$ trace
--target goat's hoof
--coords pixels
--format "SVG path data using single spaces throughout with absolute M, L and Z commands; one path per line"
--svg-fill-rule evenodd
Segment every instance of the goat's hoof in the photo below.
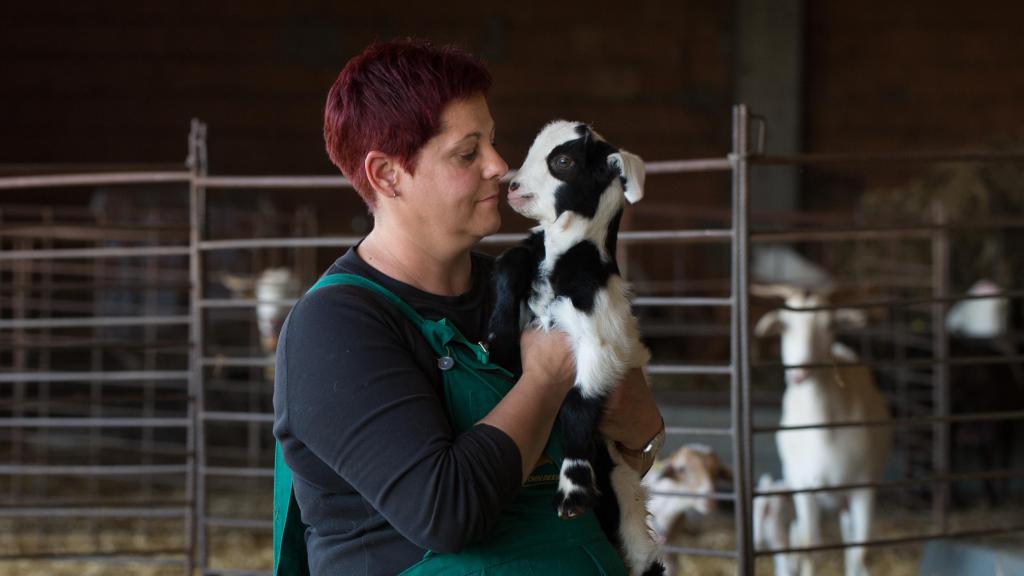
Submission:
M 575 490 L 568 493 L 558 492 L 555 497 L 554 506 L 560 519 L 572 519 L 580 516 L 584 514 L 587 508 L 593 506 L 593 498 L 584 491 L 579 490 Z
M 660 562 L 657 561 L 652 564 L 644 571 L 643 570 L 642 576 L 664 576 L 667 574 L 665 566 Z

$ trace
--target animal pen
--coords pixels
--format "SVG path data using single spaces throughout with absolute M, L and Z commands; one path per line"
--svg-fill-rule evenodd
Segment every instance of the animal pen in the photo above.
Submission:
M 258 304 L 291 305 L 294 299 L 260 300 L 229 295 L 218 282 L 223 271 L 255 273 L 272 266 L 289 266 L 307 287 L 323 269 L 318 250 L 340 251 L 358 242 L 359 236 L 320 235 L 316 211 L 301 203 L 288 214 L 251 198 L 287 198 L 307 190 L 334 191 L 349 185 L 340 177 L 232 177 L 207 174 L 205 126 L 193 121 L 185 170 L 0 177 L 1 190 L 58 190 L 65 196 L 86 195 L 89 206 L 0 205 L 0 395 L 3 462 L 0 466 L 0 574 L 109 572 L 168 574 L 269 574 L 273 453 L 271 359 L 259 352 L 254 312 Z M 863 543 L 875 549 L 907 547 L 938 539 L 987 537 L 1024 532 L 1024 517 L 987 512 L 980 526 L 962 522 L 951 506 L 956 483 L 1021 479 L 1024 470 L 1011 464 L 960 472 L 952 467 L 951 430 L 958 427 L 1024 420 L 1020 405 L 962 414 L 951 403 L 951 372 L 959 367 L 1020 366 L 1019 339 L 1005 352 L 952 356 L 944 315 L 955 302 L 987 298 L 1020 299 L 1020 270 L 1010 266 L 998 294 L 968 294 L 952 279 L 951 236 L 965 232 L 1000 238 L 1024 228 L 1020 215 L 956 220 L 940 202 L 931 202 L 927 220 L 908 224 L 790 214 L 752 231 L 750 198 L 759 191 L 750 174 L 753 166 L 898 168 L 938 165 L 1014 166 L 1024 175 L 1024 154 L 997 152 L 942 154 L 766 156 L 763 152 L 764 123 L 739 105 L 733 111 L 733 148 L 725 158 L 648 162 L 649 187 L 668 175 L 728 177 L 728 208 L 701 218 L 716 225 L 640 229 L 657 206 L 630 216 L 619 247 L 637 293 L 635 304 L 645 338 L 659 338 L 647 374 L 666 413 L 670 443 L 699 439 L 725 451 L 735 479 L 731 491 L 673 495 L 714 499 L 732 512 L 720 515 L 726 537 L 714 541 L 699 533 L 665 549 L 695 562 L 711 559 L 699 573 L 768 574 L 771 551 L 753 549 L 751 501 L 762 494 L 793 494 L 795 490 L 757 492 L 754 479 L 769 463 L 784 367 L 750 337 L 754 311 L 768 309 L 750 297 L 754 247 L 798 243 L 846 272 L 836 283 L 885 296 L 861 297 L 829 306 L 868 310 L 877 321 L 846 336 L 859 344 L 861 364 L 890 375 L 881 386 L 895 417 L 891 422 L 833 423 L 826 428 L 891 425 L 897 441 L 885 481 L 872 485 L 888 508 L 908 511 L 924 529 L 903 518 L 898 531 Z M 725 276 L 711 281 L 689 281 L 684 258 L 661 259 L 654 268 L 672 277 L 665 281 L 643 266 L 660 251 L 700 250 Z M 679 359 L 681 340 L 718 338 L 725 344 L 705 360 Z M 482 248 L 494 252 L 521 239 L 518 233 L 487 237 Z M 695 397 L 711 398 L 708 418 L 691 419 Z M 823 493 L 867 486 L 851 485 L 803 490 Z M 837 551 L 843 544 L 827 544 L 802 551 Z M 925 261 L 900 260 L 912 252 L 925 254 Z

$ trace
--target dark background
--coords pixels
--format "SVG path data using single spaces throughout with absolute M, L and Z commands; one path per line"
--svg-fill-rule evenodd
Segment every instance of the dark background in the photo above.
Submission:
M 590 121 L 611 140 L 652 160 L 723 155 L 729 148 L 729 108 L 737 99 L 737 19 L 743 3 L 708 0 L 605 2 L 570 0 L 559 2 L 254 2 L 8 2 L 0 11 L 0 108 L 3 119 L 0 165 L 95 163 L 180 163 L 184 160 L 189 119 L 196 116 L 210 125 L 210 173 L 333 173 L 322 147 L 321 116 L 325 92 L 346 60 L 372 41 L 410 34 L 462 45 L 486 59 L 495 78 L 491 102 L 502 150 L 513 167 L 521 160 L 530 139 L 544 122 L 558 116 Z M 1020 139 L 1024 122 L 1024 58 L 1019 47 L 1024 4 L 1010 0 L 904 2 L 863 0 L 806 3 L 798 20 L 801 35 L 801 115 L 803 150 L 813 152 L 965 148 Z

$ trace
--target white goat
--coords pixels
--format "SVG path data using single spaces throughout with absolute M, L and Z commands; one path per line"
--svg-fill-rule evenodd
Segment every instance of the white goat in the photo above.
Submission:
M 980 338 L 999 339 L 1005 337 L 1008 332 L 1009 314 L 1009 299 L 993 297 L 962 300 L 951 307 L 945 319 L 948 330 L 954 335 L 972 338 Z M 978 281 L 968 290 L 968 294 L 975 296 L 994 295 L 1002 292 L 1001 288 L 991 280 L 983 279 Z
M 834 340 L 834 324 L 844 322 L 863 324 L 864 314 L 851 310 L 799 310 L 827 305 L 827 298 L 790 287 L 777 286 L 754 291 L 784 296 L 787 307 L 767 313 L 754 328 L 757 335 L 782 334 L 782 358 L 785 365 L 797 367 L 787 369 L 781 420 L 782 427 L 885 420 L 891 418 L 888 406 L 877 388 L 871 371 L 867 367 L 835 365 L 835 360 L 856 361 L 856 354 Z M 793 490 L 880 481 L 891 446 L 891 430 L 886 426 L 854 427 L 778 431 L 776 439 L 786 482 Z M 870 539 L 874 504 L 874 489 L 861 488 L 835 492 L 800 493 L 794 495 L 798 528 L 793 532 L 799 546 L 821 545 L 820 507 L 839 508 L 841 534 L 844 544 Z M 852 546 L 845 549 L 845 571 L 847 576 L 865 576 L 869 573 L 865 563 L 865 549 L 861 546 Z M 799 560 L 802 576 L 814 575 L 817 554 L 801 554 Z M 800 367 L 808 364 L 827 364 L 823 367 Z
M 294 302 L 300 295 L 301 285 L 293 271 L 286 267 L 266 268 L 256 277 L 243 275 L 223 274 L 220 278 L 221 282 L 231 293 L 234 299 L 256 298 L 256 318 L 261 350 L 264 355 L 272 359 L 276 353 L 277 341 L 283 323 Z M 267 376 L 273 378 L 273 367 L 268 367 Z
M 769 495 L 756 497 L 753 504 L 753 536 L 755 549 L 761 551 L 783 549 L 790 547 L 795 538 L 795 511 L 792 497 L 788 495 Z M 800 555 L 796 553 L 783 553 L 773 555 L 776 576 L 798 576 L 799 572 Z M 789 487 L 782 480 L 774 481 L 769 474 L 762 474 L 757 487 L 759 491 L 785 490 Z
M 688 444 L 679 448 L 668 459 L 656 461 L 643 480 L 650 495 L 648 505 L 655 531 L 661 544 L 673 544 L 682 538 L 687 529 L 687 518 L 696 515 L 705 516 L 717 510 L 717 500 L 710 497 L 717 491 L 728 491 L 721 485 L 732 482 L 732 472 L 730 468 L 722 464 L 716 453 L 708 446 L 701 444 Z M 674 575 L 677 571 L 677 563 L 673 553 L 664 553 L 664 560 L 667 572 Z M 697 494 L 693 496 L 678 493 Z

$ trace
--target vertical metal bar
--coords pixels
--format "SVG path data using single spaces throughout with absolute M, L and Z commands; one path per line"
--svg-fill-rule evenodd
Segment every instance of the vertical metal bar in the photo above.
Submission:
M 185 575 L 191 575 L 197 562 L 201 572 L 208 566 L 207 558 L 205 512 L 205 481 L 200 471 L 205 463 L 203 416 L 203 367 L 201 361 L 203 354 L 202 310 L 199 304 L 203 296 L 202 283 L 202 261 L 199 246 L 202 239 L 205 220 L 205 189 L 198 185 L 198 178 L 206 175 L 206 126 L 197 119 L 193 119 L 189 139 L 189 153 L 188 166 L 193 174 L 190 183 L 190 252 L 189 266 L 190 288 L 190 312 L 189 393 L 188 416 L 190 424 L 187 430 L 187 450 L 189 462 L 186 484 L 186 500 L 192 504 L 186 514 L 185 528 L 188 556 L 185 563 Z
M 946 417 L 949 413 L 949 366 L 944 360 L 949 356 L 949 346 L 945 320 L 946 304 L 940 301 L 932 305 L 933 343 L 934 357 L 941 361 L 933 367 L 933 414 L 938 417 Z M 949 293 L 949 239 L 947 230 L 937 229 L 933 236 L 932 243 L 932 264 L 933 296 L 939 299 L 947 297 Z M 942 421 L 935 424 L 933 430 L 933 454 L 935 473 L 945 477 L 950 471 L 950 423 Z M 942 534 L 948 531 L 948 510 L 950 503 L 950 485 L 947 479 L 936 486 L 933 501 L 933 514 Z M 945 208 L 940 201 L 933 201 L 932 214 L 935 224 L 940 226 L 946 223 Z
M 13 282 L 15 289 L 12 305 L 12 317 L 16 319 L 24 319 L 29 317 L 28 303 L 31 292 L 31 275 L 30 260 L 12 262 Z M 13 363 L 15 372 L 27 372 L 29 358 L 27 346 L 30 339 L 23 328 L 16 328 L 13 334 L 14 349 L 13 354 Z M 12 389 L 11 415 L 16 419 L 24 416 L 26 388 L 24 381 L 14 382 Z M 11 429 L 11 458 L 13 463 L 21 463 L 25 457 L 25 437 L 20 426 Z M 13 476 L 10 482 L 11 497 L 17 502 L 23 495 L 23 484 L 21 476 Z M 14 243 L 17 250 L 32 249 L 34 241 L 27 238 Z
M 161 258 L 151 257 L 146 259 L 146 277 L 155 285 L 143 287 L 143 307 L 145 316 L 155 316 L 158 312 L 160 269 Z M 156 346 L 159 335 L 158 326 L 146 325 L 144 329 L 143 367 L 147 371 L 155 371 L 158 367 Z M 143 382 L 143 397 L 142 414 L 143 418 L 154 418 L 156 399 L 155 380 L 148 379 Z M 154 443 L 154 428 L 146 426 L 141 431 L 142 465 L 153 465 Z M 152 476 L 144 476 L 140 488 L 142 499 L 147 502 L 154 496 Z M 145 537 L 149 537 L 152 522 L 142 521 L 139 532 Z M 159 245 L 159 235 L 150 232 L 147 244 Z M 158 226 L 159 222 L 152 222 L 149 217 L 155 214 L 155 209 L 149 209 L 146 220 Z
M 752 480 L 751 470 L 752 450 L 751 418 L 749 398 L 749 320 L 748 316 L 749 282 L 747 277 L 749 232 L 748 228 L 749 206 L 748 189 L 749 115 L 746 105 L 733 106 L 733 150 L 730 156 L 732 167 L 732 207 L 733 231 L 732 260 L 731 387 L 734 480 L 736 493 L 735 504 L 735 524 L 737 548 L 737 575 L 750 576 L 754 573 L 754 562 L 750 505 Z

